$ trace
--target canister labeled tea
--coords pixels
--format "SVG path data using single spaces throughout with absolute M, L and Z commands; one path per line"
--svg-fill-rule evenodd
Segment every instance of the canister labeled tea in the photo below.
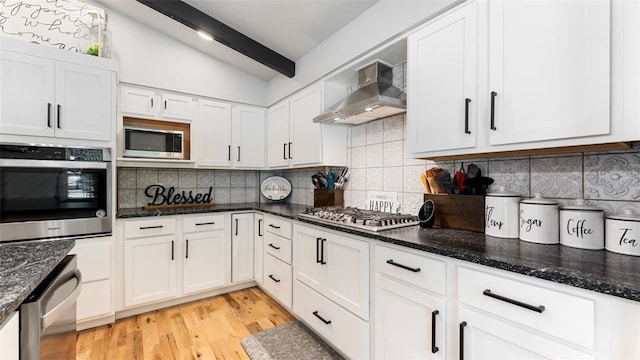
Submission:
M 591 249 L 596 250 L 604 248 L 604 211 L 597 207 L 585 205 L 583 200 L 579 199 L 574 206 L 566 206 L 560 208 L 560 243 L 567 246 L 584 249 Z
M 520 195 L 513 193 L 506 192 L 504 187 L 500 187 L 497 192 L 488 193 L 485 197 L 485 234 L 491 236 L 506 238 L 518 238 L 519 234 L 519 223 L 518 218 Z
M 609 251 L 627 255 L 640 256 L 640 215 L 635 214 L 633 210 L 625 210 L 622 214 L 607 217 L 605 221 L 606 223 L 605 248 Z

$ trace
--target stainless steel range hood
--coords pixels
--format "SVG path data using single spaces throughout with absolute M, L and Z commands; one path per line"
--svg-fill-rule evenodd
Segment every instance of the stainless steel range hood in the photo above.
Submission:
M 314 123 L 351 124 L 360 124 L 377 119 L 386 117 L 406 112 L 406 94 L 396 87 L 392 85 L 392 67 L 380 61 L 376 61 L 358 70 L 360 88 L 350 94 L 344 99 L 313 119 Z

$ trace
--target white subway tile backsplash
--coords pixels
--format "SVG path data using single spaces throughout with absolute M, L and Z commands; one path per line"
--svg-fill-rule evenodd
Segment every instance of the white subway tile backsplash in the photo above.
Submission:
M 150 185 L 157 184 L 158 182 L 158 170 L 137 169 L 137 176 L 136 189 L 143 189 Z
M 391 142 L 385 142 L 383 145 L 383 167 L 393 167 L 402 166 L 403 154 L 403 141 L 393 141 Z
M 354 147 L 363 146 L 367 145 L 367 141 L 366 134 L 367 130 L 366 128 L 366 124 L 361 125 L 353 126 L 351 128 L 351 146 Z
M 354 169 L 362 168 L 366 168 L 367 164 L 367 147 L 363 146 L 361 147 L 357 147 L 351 148 L 351 168 Z
M 226 204 L 231 203 L 231 189 L 229 188 L 215 188 L 214 191 L 214 202 L 217 204 Z
M 404 174 L 403 167 L 399 166 L 397 167 L 385 167 L 383 171 L 384 171 L 384 175 L 383 188 L 384 191 L 397 192 L 401 193 L 403 190 L 403 178 Z
M 197 174 L 195 170 L 179 170 L 178 174 L 179 180 L 178 178 L 178 183 L 180 188 L 193 188 L 197 187 Z
M 419 210 L 422 205 L 424 201 L 424 196 L 422 192 L 418 193 L 414 193 L 404 192 L 401 202 L 402 211 L 401 212 L 405 214 L 412 214 L 417 215 Z
M 118 172 L 118 189 L 128 189 L 132 190 L 136 189 L 137 182 L 136 177 L 136 169 L 130 169 L 124 168 Z
M 384 145 L 381 143 L 377 144 L 371 145 L 366 146 L 366 168 L 378 167 L 382 167 L 383 163 Z
M 202 171 L 198 171 L 197 176 L 197 184 L 198 188 L 203 188 L 214 187 L 215 185 L 215 180 L 214 171 L 203 170 Z
M 420 177 L 420 174 L 426 170 L 426 166 L 404 166 L 403 169 L 403 191 L 406 193 L 424 193 L 424 187 Z
M 218 188 L 227 188 L 231 187 L 231 176 L 230 171 L 224 170 L 220 170 L 215 172 L 215 187 Z
M 383 184 L 383 177 L 384 175 L 383 168 L 369 168 L 366 170 L 366 174 L 367 182 L 366 187 L 367 191 L 384 191 Z
M 394 116 L 383 119 L 383 133 L 384 141 L 387 142 L 391 141 L 404 140 L 404 114 L 399 114 Z
M 384 138 L 383 137 L 383 120 L 377 120 L 366 123 L 366 132 L 367 136 L 366 143 L 367 145 L 378 144 L 382 143 Z
M 351 190 L 359 190 L 363 191 L 366 190 L 366 169 L 351 169 L 349 178 L 345 186 Z
M 237 170 L 235 171 L 231 171 L 230 178 L 231 183 L 230 186 L 232 188 L 244 188 L 246 185 L 246 180 L 245 173 L 246 172 Z

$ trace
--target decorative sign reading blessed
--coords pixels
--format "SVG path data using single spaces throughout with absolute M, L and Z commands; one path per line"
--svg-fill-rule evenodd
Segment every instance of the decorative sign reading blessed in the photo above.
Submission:
M 148 186 L 145 190 L 145 195 L 153 200 L 147 204 L 149 206 L 175 205 L 208 204 L 212 202 L 211 193 L 212 195 L 212 187 L 209 187 L 208 193 L 197 193 L 195 194 L 191 191 L 184 191 L 177 192 L 174 186 L 167 188 L 158 184 Z

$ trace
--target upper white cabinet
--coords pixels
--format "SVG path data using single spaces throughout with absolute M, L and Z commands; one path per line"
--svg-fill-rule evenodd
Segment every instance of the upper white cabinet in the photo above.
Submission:
M 408 37 L 408 90 L 407 133 L 409 152 L 415 157 L 433 157 L 594 144 L 635 140 L 640 136 L 639 127 L 617 109 L 622 107 L 624 73 L 633 74 L 632 62 L 637 56 L 637 45 L 624 41 L 611 41 L 619 34 L 631 33 L 630 21 L 623 22 L 623 2 L 599 1 L 551 2 L 487 0 L 465 3 L 431 22 Z M 638 88 L 636 79 L 629 88 Z M 620 63 L 619 69 L 612 67 L 612 63 Z
M 127 115 L 137 117 L 167 119 L 189 121 L 193 120 L 195 111 L 194 103 L 191 97 L 182 95 L 164 92 L 153 89 L 122 85 L 121 88 L 121 110 L 125 116 Z
M 200 99 L 198 103 L 198 166 L 215 167 L 263 168 L 265 163 L 265 109 L 256 107 L 241 105 L 234 105 L 225 102 Z
M 328 106 L 332 105 L 345 95 L 345 90 L 339 86 L 328 82 L 321 82 L 306 88 L 269 108 L 267 117 L 268 149 L 268 164 L 269 168 L 284 167 L 294 167 L 316 165 L 345 166 L 347 162 L 346 154 L 347 136 L 346 126 L 313 123 L 313 118 L 319 114 Z
M 38 55 L 38 51 L 25 47 L 14 51 L 10 48 L 0 50 L 0 75 L 3 89 L 0 95 L 1 106 L 0 111 L 0 134 L 7 135 L 28 136 L 33 142 L 33 136 L 95 141 L 110 141 L 115 121 L 115 71 L 98 65 L 94 67 L 85 65 L 87 59 L 81 58 L 79 63 L 74 63 Z M 29 51 L 28 55 L 20 51 Z

